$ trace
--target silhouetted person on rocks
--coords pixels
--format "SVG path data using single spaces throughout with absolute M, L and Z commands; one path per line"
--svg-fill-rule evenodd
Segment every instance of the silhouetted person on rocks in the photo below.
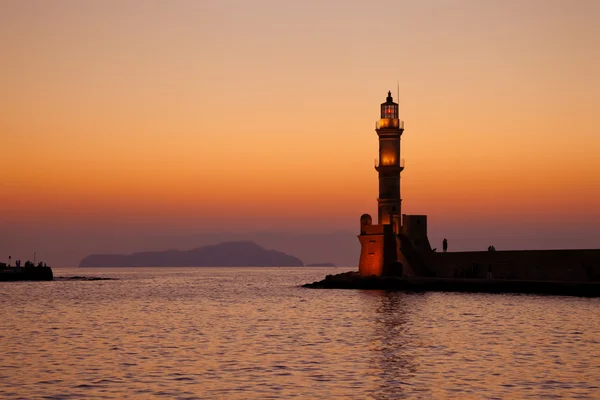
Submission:
M 448 242 L 446 238 L 444 238 L 443 241 L 443 252 L 447 252 L 448 244 Z

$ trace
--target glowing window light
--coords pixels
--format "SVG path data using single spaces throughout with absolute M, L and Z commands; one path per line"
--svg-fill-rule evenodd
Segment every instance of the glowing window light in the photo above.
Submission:
M 382 164 L 385 165 L 393 165 L 395 162 L 395 157 L 385 156 L 383 157 L 382 158 Z

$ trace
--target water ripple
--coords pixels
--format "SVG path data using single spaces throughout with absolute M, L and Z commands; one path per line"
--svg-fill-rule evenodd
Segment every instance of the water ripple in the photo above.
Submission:
M 0 397 L 33 399 L 126 398 L 206 399 L 295 398 L 386 399 L 417 398 L 600 398 L 600 317 L 600 300 L 545 296 L 430 293 L 411 294 L 345 290 L 333 291 L 303 289 L 299 285 L 340 270 L 321 268 L 259 268 L 219 269 L 207 268 L 143 269 L 86 269 L 86 274 L 115 280 L 59 280 L 55 282 L 13 282 L 0 284 L 0 341 Z M 56 275 L 73 276 L 81 271 L 57 269 Z

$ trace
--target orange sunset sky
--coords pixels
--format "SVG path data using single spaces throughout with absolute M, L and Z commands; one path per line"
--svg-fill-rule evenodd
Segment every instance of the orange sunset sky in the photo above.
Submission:
M 70 263 L 88 251 L 139 249 L 113 246 L 153 232 L 185 233 L 268 230 L 318 232 L 341 230 L 357 231 L 359 217 L 364 211 L 376 215 L 377 175 L 372 165 L 378 150 L 375 122 L 388 90 L 392 90 L 406 128 L 402 140 L 402 156 L 407 162 L 402 177 L 403 214 L 428 214 L 430 238 L 434 244 L 448 236 L 452 250 L 473 249 L 493 244 L 498 248 L 600 248 L 600 0 L 529 0 L 319 1 L 246 0 L 160 1 L 0 1 L 0 260 L 12 252 L 25 259 L 35 248 L 43 248 L 58 262 Z

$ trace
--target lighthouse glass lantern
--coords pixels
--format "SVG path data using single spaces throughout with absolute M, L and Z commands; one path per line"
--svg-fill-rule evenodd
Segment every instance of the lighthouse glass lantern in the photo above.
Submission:
M 388 95 L 386 99 L 386 102 L 381 104 L 381 118 L 377 125 L 377 129 L 390 128 L 399 128 L 398 109 L 398 104 L 394 102 L 390 91 L 388 91 Z
M 386 102 L 381 104 L 381 119 L 398 119 L 398 104 L 394 102 L 390 92 L 389 91 L 386 100 Z

